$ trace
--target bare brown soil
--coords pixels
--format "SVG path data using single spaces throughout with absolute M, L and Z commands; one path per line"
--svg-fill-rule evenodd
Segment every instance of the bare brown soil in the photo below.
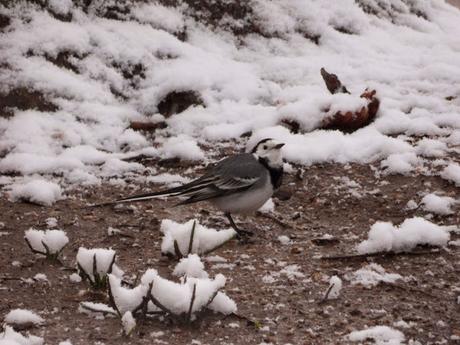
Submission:
M 422 210 L 410 211 L 403 209 L 409 199 L 420 200 L 419 192 L 443 191 L 458 198 L 458 189 L 437 177 L 376 176 L 370 166 L 325 164 L 314 166 L 286 178 L 280 198 L 289 200 L 275 199 L 277 221 L 261 214 L 238 219 L 241 225 L 256 232 L 255 243 L 244 245 L 232 241 L 214 253 L 227 259 L 228 267 L 213 268 L 214 263 L 206 263 L 211 276 L 221 272 L 228 278 L 225 290 L 238 304 L 239 314 L 255 321 L 256 325 L 232 316 L 228 317 L 211 313 L 203 315 L 190 325 L 154 319 L 146 320 L 129 339 L 122 335 L 119 321 L 114 318 L 97 319 L 78 312 L 79 303 L 83 301 L 105 301 L 105 295 L 90 292 L 86 283 L 73 283 L 68 279 L 71 272 L 65 267 L 75 267 L 75 256 L 79 247 L 113 247 L 118 253 L 117 263 L 129 275 L 141 274 L 148 268 L 156 268 L 168 278 L 176 262 L 160 255 L 161 236 L 159 230 L 160 220 L 167 218 L 183 222 L 195 216 L 204 224 L 220 228 L 228 227 L 224 218 L 205 204 L 172 208 L 173 201 L 157 200 L 153 202 L 136 204 L 136 208 L 83 208 L 89 203 L 105 201 L 133 192 L 127 188 L 123 189 L 108 185 L 95 189 L 69 191 L 68 198 L 50 207 L 8 202 L 4 196 L 0 201 L 0 217 L 4 225 L 0 239 L 0 317 L 13 308 L 26 308 L 37 312 L 47 320 L 44 326 L 29 331 L 33 334 L 44 336 L 47 344 L 55 344 L 69 338 L 73 344 L 150 344 L 154 343 L 183 344 L 223 344 L 258 344 L 262 342 L 277 344 L 346 344 L 345 335 L 352 331 L 376 325 L 391 325 L 398 320 L 416 323 L 410 328 L 402 330 L 408 339 L 415 339 L 423 344 L 454 343 L 450 336 L 460 336 L 460 306 L 456 300 L 460 292 L 460 247 L 451 246 L 433 254 L 388 256 L 327 261 L 317 258 L 324 255 L 354 253 L 354 246 L 366 237 L 370 226 L 378 220 L 400 223 L 406 218 L 424 214 Z M 319 304 L 328 286 L 327 277 L 336 274 L 343 278 L 344 274 L 358 269 L 371 261 L 380 264 L 388 271 L 414 277 L 412 281 L 380 285 L 370 289 L 345 282 L 339 299 Z M 44 229 L 47 217 L 56 217 L 60 227 L 68 233 L 71 243 L 64 251 L 63 267 L 31 255 L 23 239 L 24 231 L 31 227 Z M 299 271 L 305 276 L 290 278 L 282 274 L 275 283 L 263 283 L 262 276 L 282 270 L 283 263 L 300 265 Z M 355 190 L 362 194 L 361 198 L 353 196 L 338 178 L 347 177 L 362 185 Z M 458 208 L 453 216 L 433 218 L 437 224 L 460 224 Z M 133 237 L 107 237 L 108 226 L 120 229 Z M 49 282 L 26 283 L 23 279 L 31 278 L 38 273 L 45 273 Z M 311 241 L 327 233 L 334 236 L 339 242 Z M 294 242 L 290 245 L 282 245 L 276 238 L 287 234 Z M 184 168 L 164 167 L 165 171 L 182 173 Z M 165 332 L 156 338 L 153 332 Z M 145 188 L 159 189 L 153 185 Z

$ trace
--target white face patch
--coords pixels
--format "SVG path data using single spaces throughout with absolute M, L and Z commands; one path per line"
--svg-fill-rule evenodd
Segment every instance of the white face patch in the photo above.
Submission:
M 270 166 L 280 166 L 283 164 L 282 159 L 281 149 L 282 148 L 278 147 L 281 143 L 274 140 L 268 140 L 258 145 L 255 153 L 258 157 L 265 158 Z

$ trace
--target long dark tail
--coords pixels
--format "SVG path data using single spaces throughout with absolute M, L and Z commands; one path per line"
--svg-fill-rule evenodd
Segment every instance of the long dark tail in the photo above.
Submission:
M 99 207 L 123 203 L 143 201 L 147 201 L 158 197 L 167 196 L 188 196 L 192 195 L 196 193 L 201 189 L 205 188 L 213 179 L 203 177 L 201 178 L 181 186 L 160 191 L 136 195 L 116 200 L 98 204 L 90 205 L 90 207 Z

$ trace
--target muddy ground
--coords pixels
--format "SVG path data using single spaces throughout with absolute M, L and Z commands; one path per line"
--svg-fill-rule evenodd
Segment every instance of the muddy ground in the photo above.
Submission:
M 32 309 L 46 319 L 46 324 L 29 332 L 45 337 L 46 345 L 69 339 L 74 344 L 258 344 L 263 342 L 277 344 L 346 344 L 345 335 L 352 331 L 376 325 L 393 326 L 394 321 L 405 320 L 411 328 L 402 329 L 407 341 L 412 338 L 423 344 L 453 344 L 460 335 L 460 305 L 456 303 L 460 292 L 460 247 L 453 246 L 430 253 L 431 248 L 422 248 L 425 254 L 389 256 L 335 260 L 320 260 L 320 256 L 354 253 L 354 246 L 365 238 L 370 227 L 377 220 L 399 222 L 416 215 L 427 215 L 420 209 L 410 211 L 404 208 L 410 199 L 420 202 L 420 193 L 438 191 L 458 197 L 458 188 L 437 177 L 415 176 L 380 176 L 372 166 L 325 164 L 310 167 L 287 175 L 279 198 L 275 198 L 275 212 L 270 216 L 260 214 L 237 218 L 242 227 L 256 231 L 255 243 L 243 245 L 234 240 L 212 254 L 226 258 L 228 266 L 207 262 L 206 267 L 211 276 L 221 272 L 228 278 L 225 290 L 237 303 L 239 314 L 255 322 L 209 313 L 189 325 L 167 320 L 147 319 L 130 338 L 123 336 L 118 319 L 107 317 L 100 320 L 77 311 L 81 301 L 104 301 L 105 295 L 90 293 L 86 283 L 72 283 L 69 278 L 78 247 L 111 247 L 117 251 L 117 264 L 130 276 L 141 274 L 148 268 L 157 268 L 163 276 L 170 277 L 176 261 L 160 256 L 160 220 L 167 218 L 182 222 L 195 217 L 206 225 L 222 228 L 228 227 L 225 218 L 206 204 L 172 208 L 173 201 L 160 200 L 117 208 L 84 208 L 85 204 L 103 201 L 132 193 L 132 189 L 106 184 L 98 188 L 68 191 L 67 198 L 51 207 L 9 202 L 4 195 L 0 200 L 1 229 L 0 246 L 0 317 L 13 308 Z M 31 227 L 46 229 L 45 220 L 49 217 L 57 217 L 59 226 L 70 236 L 70 245 L 64 250 L 63 265 L 52 264 L 30 253 L 23 239 L 24 231 Z M 413 278 L 393 284 L 381 284 L 370 289 L 345 282 L 339 299 L 320 303 L 328 285 L 327 279 L 335 273 L 343 278 L 345 274 L 356 270 L 370 262 L 377 262 L 389 272 Z M 299 265 L 298 275 L 290 277 L 282 274 L 273 282 L 263 282 L 263 277 L 288 265 Z M 432 218 L 438 224 L 460 224 L 459 207 L 453 216 Z M 161 169 L 172 173 L 182 173 L 188 167 L 170 163 Z M 107 236 L 108 226 L 120 229 L 130 237 Z M 49 282 L 26 282 L 38 273 L 45 273 Z M 292 238 L 292 244 L 283 245 L 277 239 L 281 234 Z M 316 241 L 325 234 L 333 235 L 337 241 Z M 359 183 L 358 187 L 347 187 L 346 178 Z M 190 176 L 196 176 L 203 167 L 196 167 Z M 152 185 L 143 188 L 160 189 L 159 185 Z

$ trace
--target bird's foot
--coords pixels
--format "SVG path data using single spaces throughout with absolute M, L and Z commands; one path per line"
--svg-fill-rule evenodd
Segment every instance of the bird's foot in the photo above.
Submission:
M 238 230 L 237 233 L 236 237 L 240 243 L 245 244 L 251 243 L 254 242 L 251 238 L 255 234 L 251 231 L 245 230 Z

